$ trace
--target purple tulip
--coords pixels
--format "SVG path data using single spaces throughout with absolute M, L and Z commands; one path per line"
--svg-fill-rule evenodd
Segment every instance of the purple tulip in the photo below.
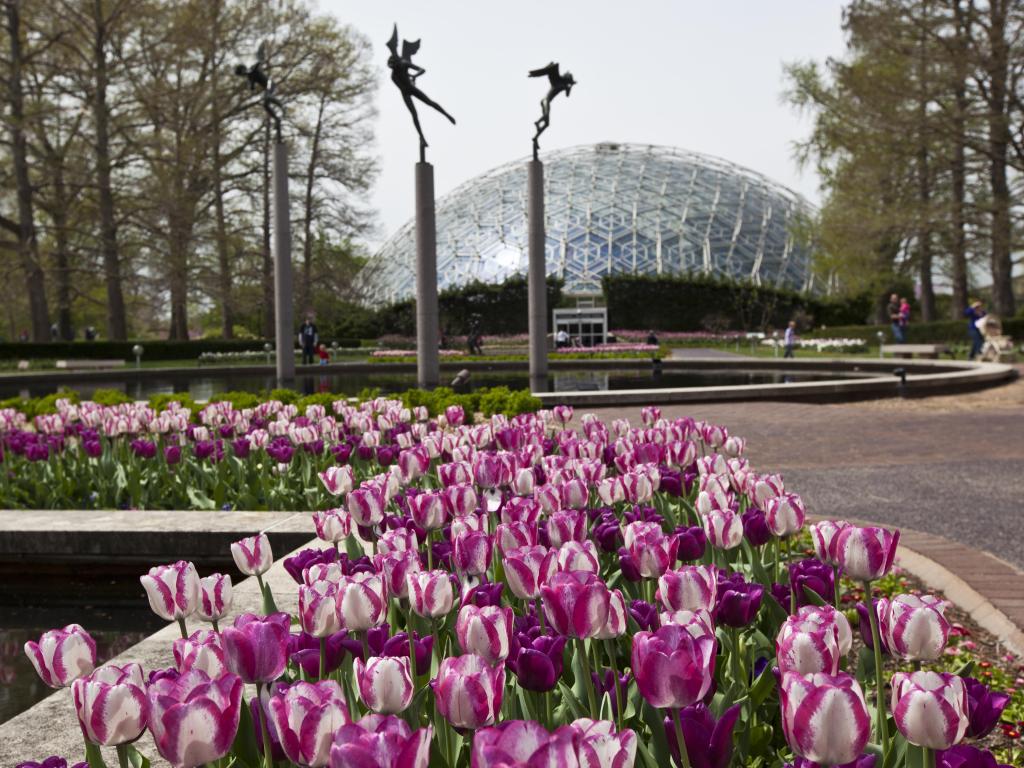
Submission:
M 566 768 L 578 765 L 573 733 L 567 729 L 551 734 L 540 724 L 535 721 L 511 720 L 495 726 L 480 729 L 474 734 L 472 746 L 471 761 L 473 768 L 506 768 L 510 766 Z
M 308 677 L 314 679 L 318 678 L 320 669 L 320 639 L 303 632 L 289 635 L 287 642 L 287 651 L 289 660 L 303 669 Z M 361 642 L 350 638 L 347 632 L 342 631 L 325 638 L 325 659 L 324 672 L 329 673 L 338 669 L 342 664 L 346 650 L 351 650 L 357 655 L 362 653 Z
M 51 688 L 60 688 L 71 684 L 74 680 L 91 673 L 96 665 L 96 643 L 80 625 L 70 624 L 61 629 L 56 629 L 45 632 L 37 642 L 27 641 L 23 649 L 42 681 Z
M 504 662 L 492 667 L 482 658 L 473 654 L 442 659 L 437 675 L 433 683 L 438 711 L 456 728 L 475 729 L 494 723 L 500 711 L 504 689 L 505 677 Z
M 97 439 L 83 440 L 82 446 L 87 456 L 91 458 L 97 458 L 101 456 L 103 451 L 103 447 L 101 441 Z M 170 461 L 169 454 L 171 448 L 177 449 L 177 456 L 180 460 L 180 446 L 170 446 L 165 449 L 165 456 L 168 464 L 178 463 L 175 461 Z
M 809 558 L 789 564 L 789 579 L 791 591 L 795 592 L 797 606 L 804 606 L 812 603 L 803 590 L 805 586 L 815 592 L 826 602 L 833 602 L 835 593 L 834 572 L 832 568 L 819 560 L 813 558 Z
M 66 759 L 59 756 L 54 755 L 46 758 L 41 762 L 29 761 L 18 763 L 16 768 L 68 768 L 68 763 Z M 71 768 L 88 768 L 87 762 L 79 762 L 71 766 Z M 2 451 L 0 451 L 0 460 L 2 460 Z
M 83 733 L 87 740 L 97 745 L 112 746 L 132 742 L 140 736 L 149 722 L 150 705 L 145 692 L 146 685 L 143 679 L 141 667 L 134 662 L 120 667 L 110 663 L 98 668 L 92 674 L 74 680 L 71 685 L 74 704 Z
M 557 572 L 540 588 L 545 615 L 552 628 L 559 634 L 579 639 L 594 637 L 602 630 L 607 622 L 610 609 L 611 596 L 606 584 L 594 574 L 587 572 Z
M 563 650 L 567 641 L 567 637 L 542 635 L 532 638 L 525 634 L 518 634 L 515 639 L 518 650 L 514 650 L 507 662 L 509 669 L 515 674 L 520 686 L 527 690 L 545 692 L 554 689 L 563 672 Z
M 648 631 L 652 631 L 660 627 L 657 607 L 642 600 L 633 600 L 628 607 L 628 613 L 634 619 L 641 630 Z
M 936 753 L 936 768 L 1014 768 L 1008 764 L 997 763 L 995 757 L 990 751 L 972 746 L 960 744 Z
M 235 619 L 234 626 L 224 629 L 222 633 L 222 643 L 227 668 L 248 683 L 265 683 L 278 679 L 287 665 L 287 647 L 290 625 L 290 616 L 286 613 L 275 613 L 267 616 L 258 616 L 251 614 L 242 614 Z
M 512 642 L 512 626 L 513 612 L 510 607 L 503 608 L 491 606 L 481 608 L 467 603 L 459 611 L 455 626 L 455 633 L 460 647 L 464 653 L 476 654 L 492 665 L 504 660 L 509 654 Z
M 704 703 L 698 703 L 681 709 L 679 714 L 685 746 L 692 768 L 727 768 L 731 761 L 733 749 L 732 734 L 741 710 L 741 705 L 735 705 L 726 710 L 720 719 L 716 720 Z M 665 718 L 663 723 L 670 750 L 677 762 L 680 756 L 673 715 Z
M 857 603 L 856 608 L 859 618 L 859 622 L 858 626 L 861 639 L 865 646 L 870 650 L 874 650 L 873 638 L 870 626 L 870 617 L 867 606 L 863 603 Z M 871 602 L 876 611 L 876 616 L 879 622 L 879 628 L 881 629 L 882 614 L 886 607 L 887 601 L 876 599 Z M 886 638 L 880 630 L 880 640 L 882 653 L 886 655 L 891 655 Z
M 148 440 L 138 438 L 131 441 L 130 445 L 131 452 L 140 458 L 147 459 L 151 459 L 156 456 L 157 448 L 155 442 Z
M 181 445 L 172 445 L 164 447 L 164 457 L 167 464 L 171 466 L 176 465 L 181 462 L 182 450 Z
M 736 628 L 742 628 L 750 625 L 756 617 L 762 602 L 764 590 L 761 584 L 745 582 L 741 574 L 735 573 L 719 580 L 717 598 L 715 609 L 715 619 L 717 623 Z
M 678 526 L 675 531 L 675 537 L 678 544 L 677 559 L 683 562 L 693 562 L 703 557 L 707 543 L 707 538 L 702 526 Z
M 878 763 L 878 758 L 874 755 L 862 755 L 853 761 L 834 768 L 879 768 Z M 819 764 L 801 757 L 797 756 L 793 763 L 786 763 L 784 768 L 820 768 Z
M 783 730 L 787 741 L 795 753 L 809 760 L 829 766 L 842 765 L 856 760 L 862 753 L 870 737 L 871 723 L 863 693 L 857 681 L 851 675 L 803 674 L 789 672 L 782 675 L 779 690 Z
M 762 546 L 772 539 L 772 532 L 768 525 L 764 512 L 758 509 L 754 508 L 746 511 L 741 516 L 743 527 L 745 537 L 752 547 L 758 547 Z
M 591 677 L 597 697 L 600 701 L 607 693 L 609 696 L 613 714 L 619 715 L 617 689 L 624 693 L 628 691 L 629 685 L 633 678 L 631 672 L 625 672 L 619 675 L 617 679 L 613 669 L 605 668 L 599 672 L 592 672 Z
M 962 677 L 966 690 L 967 696 L 969 724 L 966 733 L 967 737 L 976 739 L 985 737 L 993 730 L 1000 719 L 1004 710 L 1011 700 L 1011 696 L 1005 693 L 992 691 L 982 683 L 973 677 Z
M 654 632 L 638 632 L 633 639 L 631 667 L 641 694 L 652 707 L 677 709 L 697 703 L 710 691 L 713 683 L 716 649 L 714 634 L 695 637 L 685 626 L 667 625 Z
M 304 583 L 303 574 L 304 570 L 316 564 L 327 564 L 339 562 L 339 557 L 348 557 L 342 555 L 333 547 L 325 547 L 320 549 L 314 548 L 305 548 L 292 557 L 284 559 L 283 566 L 296 582 L 300 584 Z
M 198 669 L 192 669 L 173 680 L 165 678 L 152 683 L 148 689 L 150 708 L 149 726 L 158 751 L 162 757 L 175 766 L 196 766 L 216 761 L 228 753 L 238 730 L 244 685 L 239 677 L 228 672 L 214 679 Z
M 341 687 L 336 681 L 326 680 L 314 684 L 301 681 L 290 684 L 279 683 L 273 686 L 266 705 L 272 730 L 277 736 L 287 758 L 294 763 L 312 768 L 319 768 L 328 764 L 334 732 L 351 722 Z
M 335 734 L 330 753 L 330 768 L 427 768 L 430 760 L 430 744 L 434 730 L 429 726 L 413 731 L 406 722 L 394 716 L 367 715 L 357 723 L 342 726 Z
M 502 595 L 504 587 L 503 583 L 492 583 L 484 582 L 465 591 L 461 597 L 460 606 L 471 605 L 481 608 L 489 606 L 500 607 L 502 603 Z

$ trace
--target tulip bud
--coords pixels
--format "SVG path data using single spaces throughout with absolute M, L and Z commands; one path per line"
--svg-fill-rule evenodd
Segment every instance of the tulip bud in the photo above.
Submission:
M 806 513 L 802 500 L 798 495 L 788 493 L 766 500 L 764 507 L 768 526 L 776 536 L 785 537 L 795 534 L 802 528 L 806 517 Z
M 396 714 L 405 710 L 411 703 L 414 693 L 414 686 L 411 673 L 411 663 L 409 657 L 371 657 L 364 663 L 362 659 L 356 658 L 354 662 L 354 672 L 360 698 L 367 707 L 374 712 L 382 714 Z
M 56 629 L 45 632 L 37 642 L 27 641 L 23 649 L 42 681 L 51 688 L 59 688 L 69 685 L 75 680 L 92 672 L 96 663 L 96 643 L 80 625 L 70 624 L 61 629 Z
M 344 540 L 351 534 L 352 519 L 346 510 L 340 507 L 323 511 L 317 511 L 312 516 L 318 537 L 325 542 L 336 543 Z
M 528 546 L 508 551 L 503 558 L 503 563 L 506 579 L 510 589 L 515 596 L 523 600 L 533 600 L 540 596 L 541 586 L 548 581 L 555 572 L 557 567 L 556 553 L 541 546 Z
M 967 693 L 963 680 L 955 675 L 928 671 L 909 673 L 898 672 L 893 675 L 891 683 L 892 687 L 891 710 L 899 731 L 911 744 L 936 750 L 944 750 L 956 744 L 963 738 L 969 723 Z
M 540 589 L 544 611 L 549 623 L 557 633 L 575 638 L 587 638 L 596 636 L 607 623 L 611 597 L 606 584 L 594 574 L 582 571 L 554 573 Z
M 883 528 L 850 526 L 840 532 L 836 540 L 836 557 L 844 572 L 849 578 L 862 581 L 875 580 L 888 573 L 892 566 L 899 538 L 899 531 L 892 533 Z
M 198 630 L 187 638 L 176 638 L 173 642 L 172 649 L 176 668 L 179 673 L 184 673 L 194 669 L 202 671 L 212 679 L 218 678 L 227 671 L 224 660 L 224 654 L 220 635 L 210 630 Z
M 221 637 L 225 664 L 231 672 L 238 675 L 247 683 L 266 683 L 277 679 L 283 672 L 287 663 L 287 645 L 290 627 L 290 616 L 285 613 L 276 613 L 266 616 L 258 616 L 251 614 L 242 614 L 235 619 L 234 625 L 223 630 Z
M 336 681 L 326 680 L 315 683 L 297 681 L 290 685 L 282 683 L 273 686 L 266 704 L 272 732 L 278 736 L 282 748 L 289 761 L 299 765 L 317 768 L 327 765 L 331 755 L 332 739 L 337 730 L 351 722 L 341 687 Z
M 595 574 L 599 574 L 600 566 L 599 557 L 594 542 L 589 539 L 581 543 L 576 541 L 569 541 L 561 545 L 557 552 L 557 567 L 559 571 L 588 571 Z
M 668 571 L 659 578 L 657 596 L 667 611 L 690 610 L 712 610 L 716 602 L 718 570 L 713 566 L 685 566 L 677 570 Z
M 229 575 L 214 574 L 200 579 L 200 597 L 196 612 L 202 620 L 215 622 L 224 618 L 230 610 L 233 600 L 231 579 Z
M 336 597 L 340 627 L 350 632 L 361 632 L 381 624 L 384 620 L 387 608 L 387 593 L 382 575 L 364 572 L 358 572 L 342 579 L 337 588 L 338 592 Z
M 74 704 L 83 733 L 88 741 L 98 745 L 111 746 L 129 743 L 137 739 L 146 728 L 150 715 L 150 704 L 147 698 L 141 667 L 134 662 L 120 667 L 111 663 L 98 668 L 89 675 L 74 680 L 71 685 Z
M 455 627 L 456 636 L 463 652 L 477 655 L 492 665 L 504 660 L 509 654 L 512 637 L 512 624 L 513 616 L 512 609 L 508 607 L 503 608 L 488 606 L 482 608 L 469 604 L 462 606 L 458 614 Z
M 652 707 L 677 709 L 704 699 L 713 684 L 716 644 L 713 634 L 695 637 L 685 626 L 667 625 L 654 632 L 639 632 L 634 635 L 632 649 L 631 665 L 640 693 Z
M 837 626 L 833 624 L 825 625 L 803 619 L 798 616 L 791 616 L 781 627 L 776 640 L 777 661 L 779 669 L 783 672 L 794 672 L 804 675 L 815 673 L 834 675 L 838 672 L 840 651 Z
M 331 768 L 391 768 L 395 766 L 402 768 L 428 768 L 433 727 L 429 726 L 413 731 L 406 722 L 394 716 L 384 716 L 372 714 L 364 717 L 358 723 L 342 726 L 334 735 L 334 742 L 331 748 L 330 763 Z
M 501 708 L 505 679 L 504 662 L 492 667 L 482 658 L 473 654 L 442 659 L 434 685 L 438 711 L 456 728 L 475 729 L 491 724 L 496 720 Z
M 451 581 L 448 574 L 441 570 L 410 573 L 407 576 L 407 586 L 411 609 L 419 616 L 433 619 L 445 615 L 450 612 L 453 606 L 454 598 Z
M 843 529 L 850 526 L 848 522 L 827 520 L 812 524 L 809 528 L 817 559 L 832 566 L 839 565 L 836 549 L 838 535 Z
M 239 727 L 244 684 L 237 675 L 226 673 L 213 677 L 198 669 L 193 668 L 174 679 L 163 678 L 150 683 L 147 694 L 150 706 L 149 727 L 159 754 L 173 766 L 198 766 L 216 762 L 230 751 Z
M 818 764 L 832 766 L 851 764 L 860 756 L 870 737 L 871 723 L 863 693 L 857 681 L 849 675 L 808 674 L 804 675 L 793 672 L 783 672 L 779 689 L 783 729 L 787 741 L 795 753 Z
M 161 618 L 167 621 L 181 620 L 195 613 L 199 604 L 200 581 L 194 564 L 183 560 L 172 564 L 152 567 L 147 575 L 139 578 L 145 590 L 152 610 Z
M 918 597 L 910 594 L 900 594 L 886 602 L 884 615 L 880 623 L 884 629 L 886 643 L 891 653 L 906 660 L 933 661 L 940 657 L 947 643 L 950 626 L 944 615 L 945 601 L 930 595 Z
M 235 564 L 239 571 L 248 576 L 261 575 L 271 568 L 273 561 L 273 556 L 268 537 L 265 533 L 246 538 L 231 544 L 230 548 Z
M 408 498 L 409 508 L 413 521 L 422 528 L 428 531 L 442 528 L 447 518 L 447 513 L 442 495 L 434 492 L 424 492 Z

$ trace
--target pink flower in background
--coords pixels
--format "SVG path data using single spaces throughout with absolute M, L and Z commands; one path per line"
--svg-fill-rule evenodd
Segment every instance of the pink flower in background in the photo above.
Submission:
M 265 533 L 246 538 L 231 544 L 231 552 L 237 568 L 245 575 L 261 575 L 271 568 L 273 561 L 273 556 L 268 537 Z
M 232 591 L 232 583 L 229 575 L 213 574 L 200 579 L 200 594 L 196 614 L 205 621 L 218 621 L 225 617 L 231 608 L 233 598 Z
M 95 666 L 97 657 L 95 640 L 80 625 L 70 624 L 61 629 L 55 629 L 45 632 L 37 641 L 27 641 L 23 649 L 42 681 L 51 688 L 60 688 L 69 685 L 75 680 L 92 672 Z
M 145 590 L 152 610 L 161 618 L 167 621 L 180 620 L 192 615 L 199 608 L 200 580 L 194 564 L 182 560 L 172 564 L 152 567 L 147 574 L 139 578 Z

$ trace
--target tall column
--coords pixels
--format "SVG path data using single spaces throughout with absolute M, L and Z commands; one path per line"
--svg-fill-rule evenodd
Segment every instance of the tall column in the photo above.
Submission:
M 416 300 L 417 336 L 417 369 L 418 387 L 426 389 L 436 387 L 439 382 L 439 325 L 433 167 L 428 163 L 421 161 L 416 164 L 415 182 L 416 186 Z
M 547 391 L 548 366 L 546 283 L 546 240 L 544 214 L 544 198 L 543 165 L 537 158 L 528 162 L 528 323 L 529 345 L 529 371 L 531 391 Z
M 276 376 L 279 384 L 291 381 L 295 376 L 295 361 L 296 331 L 294 327 L 294 316 L 292 278 L 289 193 L 288 188 L 288 158 L 287 145 L 281 141 L 274 144 L 273 167 L 273 181 L 275 300 L 276 330 L 275 334 L 276 348 Z

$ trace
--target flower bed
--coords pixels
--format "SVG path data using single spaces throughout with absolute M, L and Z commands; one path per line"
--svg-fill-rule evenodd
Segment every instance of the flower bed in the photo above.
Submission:
M 95 645 L 80 626 L 54 630 L 25 648 L 45 683 L 70 687 L 92 765 L 101 765 L 100 746 L 116 747 L 121 765 L 143 764 L 134 743 L 148 727 L 159 753 L 173 765 L 300 766 L 616 766 L 855 766 L 995 766 L 995 757 L 980 745 L 988 738 L 1006 761 L 1018 758 L 991 734 L 1022 706 L 1004 678 L 973 679 L 942 598 L 908 592 L 891 572 L 900 533 L 830 521 L 806 526 L 803 502 L 777 475 L 759 472 L 744 458 L 745 441 L 717 425 L 681 418 L 669 422 L 653 407 L 644 408 L 642 425 L 582 416 L 575 428 L 570 407 L 474 422 L 457 406 L 435 419 L 398 401 L 378 400 L 335 407 L 334 428 L 363 448 L 309 477 L 306 497 L 315 501 L 311 527 L 325 544 L 284 560 L 298 591 L 298 615 L 279 612 L 262 576 L 274 562 L 266 535 L 252 536 L 230 547 L 238 570 L 260 581 L 263 613 L 231 617 L 231 579 L 217 573 L 202 578 L 187 561 L 157 566 L 141 577 L 152 611 L 181 627 L 164 669 L 95 664 Z M 279 403 L 260 412 L 286 430 L 307 428 Z M 217 429 L 232 411 L 213 406 L 203 419 Z M 247 702 L 245 684 L 257 686 Z
M 371 357 L 376 358 L 416 358 L 417 352 L 415 349 L 379 349 L 371 352 Z M 464 356 L 465 354 L 462 350 L 446 349 L 439 349 L 438 354 L 442 357 L 453 357 Z
M 810 349 L 819 352 L 845 353 L 866 351 L 868 347 L 865 339 L 855 338 L 798 338 L 796 344 L 799 349 Z M 784 340 L 768 338 L 761 341 L 762 345 L 773 347 L 785 347 Z

